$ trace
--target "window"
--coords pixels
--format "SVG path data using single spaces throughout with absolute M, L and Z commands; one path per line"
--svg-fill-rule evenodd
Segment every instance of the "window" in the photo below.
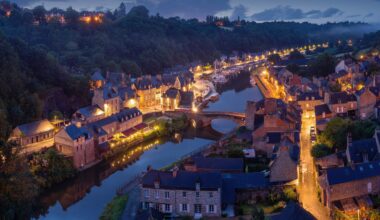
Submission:
M 186 197 L 187 195 L 188 194 L 184 191 L 182 194 L 183 197 Z
M 210 198 L 213 198 L 213 192 L 210 192 L 209 195 Z
M 149 191 L 150 190 L 146 189 L 144 191 L 144 196 L 145 198 L 149 198 Z
M 165 212 L 170 212 L 171 211 L 170 206 L 170 204 L 165 204 L 165 209 L 164 207 Z
M 188 208 L 187 204 L 182 204 L 182 211 L 184 212 L 188 212 Z
M 159 191 L 157 189 L 155 192 L 155 198 L 158 199 L 159 197 Z
M 368 183 L 367 184 L 368 193 L 372 193 L 372 182 L 370 182 Z
M 214 205 L 209 205 L 208 208 L 208 212 L 210 213 L 214 213 L 215 212 L 215 208 Z
M 166 199 L 170 198 L 170 195 L 168 191 L 165 192 L 165 197 Z
M 194 212 L 197 213 L 201 213 L 201 204 L 195 204 L 194 207 Z
M 196 192 L 196 197 L 199 198 L 200 197 L 200 193 L 198 192 Z

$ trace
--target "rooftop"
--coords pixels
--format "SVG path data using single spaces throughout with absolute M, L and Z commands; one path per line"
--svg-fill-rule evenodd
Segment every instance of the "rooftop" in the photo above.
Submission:
M 29 136 L 41 133 L 50 131 L 54 129 L 54 127 L 47 119 L 43 119 L 43 120 L 36 121 L 34 122 L 21 125 L 17 126 L 16 129 L 19 129 L 24 136 Z
M 380 175 L 380 161 L 375 161 L 373 162 L 358 164 L 352 167 L 347 167 L 331 168 L 327 169 L 327 178 L 329 185 L 333 185 L 338 184 L 350 182 L 368 178 L 378 176 Z
M 143 187 L 153 188 L 155 182 L 159 182 L 159 187 L 169 189 L 184 189 L 195 190 L 196 183 L 200 183 L 200 190 L 216 190 L 222 187 L 222 178 L 220 173 L 216 172 L 192 172 L 179 170 L 176 175 L 173 175 L 173 172 L 167 171 L 149 170 L 143 177 L 141 181 Z

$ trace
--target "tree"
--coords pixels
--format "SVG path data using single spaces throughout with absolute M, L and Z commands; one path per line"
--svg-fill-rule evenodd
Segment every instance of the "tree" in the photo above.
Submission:
M 337 117 L 338 118 L 334 118 L 328 122 L 325 129 L 318 137 L 318 142 L 326 145 L 330 148 L 332 148 L 345 149 L 346 147 L 347 136 L 349 125 L 349 121 L 348 119 L 344 119 Z
M 263 209 L 260 208 L 256 206 L 253 206 L 251 213 L 252 219 L 253 220 L 264 220 L 265 218 L 264 212 Z
M 288 59 L 290 60 L 294 60 L 303 59 L 305 58 L 305 56 L 297 50 L 293 50 L 295 51 L 290 52 Z
M 36 6 L 32 11 L 34 17 L 36 21 L 37 21 L 41 24 L 47 23 L 46 22 L 46 11 L 44 7 L 45 6 Z
M 319 158 L 332 154 L 333 152 L 331 148 L 325 144 L 317 144 L 312 147 L 311 152 L 312 157 L 317 158 Z
M 67 24 L 72 25 L 76 25 L 78 23 L 79 19 L 80 16 L 78 12 L 71 7 L 68 7 L 64 15 L 65 19 L 67 23 Z
M 142 72 L 140 68 L 137 64 L 136 62 L 128 60 L 123 60 L 120 65 L 123 72 L 127 74 L 131 74 L 132 76 L 137 77 L 142 75 Z
M 136 6 L 131 9 L 127 15 L 128 17 L 133 18 L 149 18 L 149 11 L 146 7 L 142 6 Z
M 282 61 L 281 57 L 277 54 L 272 54 L 268 56 L 268 61 L 274 64 L 278 64 Z
M 309 71 L 313 76 L 322 77 L 328 76 L 330 74 L 336 71 L 335 70 L 336 61 L 334 57 L 326 53 L 323 54 L 319 55 L 316 59 L 311 61 L 308 66 L 309 66 Z

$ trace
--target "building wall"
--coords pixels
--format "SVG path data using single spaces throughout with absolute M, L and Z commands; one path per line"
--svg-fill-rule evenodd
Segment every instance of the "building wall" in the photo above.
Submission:
M 161 103 L 161 97 L 162 93 L 161 88 L 149 88 L 151 89 L 139 90 L 136 91 L 139 97 L 140 97 L 139 102 L 139 106 L 142 108 L 146 108 L 159 106 Z
M 143 121 L 142 115 L 141 114 L 137 116 L 135 116 L 135 117 L 120 123 L 119 125 L 118 132 L 122 132 L 127 130 L 138 125 L 142 123 Z
M 326 200 L 325 203 L 330 209 L 332 202 L 348 198 L 350 198 L 371 194 L 376 194 L 380 192 L 380 176 L 375 176 L 377 177 L 368 178 L 360 180 L 343 183 L 330 186 L 327 186 L 327 189 L 323 189 Z
M 212 191 L 213 190 L 203 190 L 199 191 L 199 197 L 196 196 L 195 186 L 193 190 L 188 190 L 164 189 L 146 188 L 142 187 L 141 200 L 144 208 L 149 202 L 149 207 L 157 207 L 157 203 L 160 211 L 167 213 L 171 213 L 182 216 L 194 216 L 195 212 L 194 207 L 195 204 L 200 204 L 202 216 L 221 216 L 221 191 L 220 189 Z M 171 208 L 170 212 L 166 212 L 164 208 L 165 204 L 169 204 Z M 209 212 L 209 205 L 214 205 L 214 212 L 212 213 Z M 182 204 L 187 204 L 187 211 L 182 211 Z M 165 198 L 165 192 L 169 192 L 169 198 Z M 183 196 L 184 191 L 186 193 L 186 197 Z
M 78 169 L 91 163 L 95 161 L 96 159 L 94 143 L 94 138 L 85 139 L 85 137 L 81 137 L 76 140 L 72 140 L 67 134 L 65 130 L 62 129 L 55 137 L 55 145 L 57 150 L 61 153 L 72 158 L 73 163 L 74 167 Z
M 18 138 L 19 144 L 20 142 L 21 147 L 28 147 L 28 145 L 29 145 L 45 141 L 50 140 L 52 140 L 54 137 L 54 130 L 49 130 L 51 131 L 36 134 L 31 136 L 22 136 Z
M 361 95 L 360 95 L 358 100 L 359 116 L 362 119 L 366 119 L 370 117 L 374 114 L 374 108 L 376 104 L 376 97 L 372 92 L 367 89 L 366 89 L 364 93 Z
M 333 113 L 338 114 L 345 114 L 349 111 L 353 110 L 357 110 L 357 102 L 346 102 L 348 103 L 332 104 L 331 103 L 330 108 Z

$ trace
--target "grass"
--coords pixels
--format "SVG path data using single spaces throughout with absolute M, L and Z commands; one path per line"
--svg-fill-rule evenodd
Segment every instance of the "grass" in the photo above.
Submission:
M 113 198 L 111 202 L 107 204 L 107 205 L 103 211 L 101 216 L 100 219 L 103 220 L 118 220 L 120 219 L 126 204 L 128 200 L 128 195 L 123 195 L 121 196 L 117 196 Z

